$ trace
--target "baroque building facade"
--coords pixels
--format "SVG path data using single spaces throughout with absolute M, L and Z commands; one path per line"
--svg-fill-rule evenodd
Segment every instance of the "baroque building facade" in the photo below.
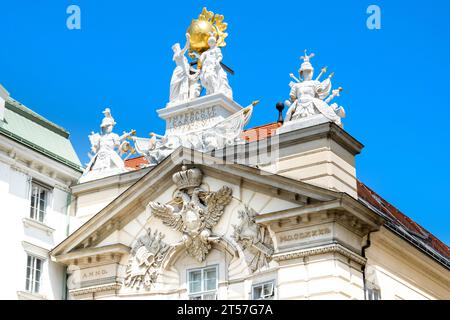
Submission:
M 71 200 L 70 186 L 77 182 L 82 172 L 81 165 L 69 139 L 69 132 L 44 118 L 10 97 L 9 93 L 0 85 L 0 212 L 2 216 L 2 222 L 0 226 L 0 238 L 4 257 L 8 257 L 8 263 L 1 263 L 0 270 L 5 276 L 0 291 L 0 299 L 66 299 L 65 268 L 50 259 L 49 251 L 68 236 L 70 220 L 67 210 Z
M 68 286 L 71 299 L 390 299 L 449 299 L 448 248 L 425 230 L 413 222 L 359 181 L 355 180 L 356 196 L 318 183 L 309 183 L 282 175 L 266 174 L 257 168 L 235 163 L 223 163 L 213 156 L 180 147 L 174 154 L 153 168 L 139 168 L 120 175 L 73 186 L 76 208 L 70 214 L 84 216 L 87 221 L 52 252 L 56 261 L 67 266 L 69 274 Z M 202 233 L 207 227 L 196 233 L 189 232 L 188 224 L 194 222 L 193 231 L 198 227 L 189 215 L 201 209 L 206 221 L 211 220 L 208 197 L 223 193 L 224 188 L 229 191 L 220 208 L 203 238 Z M 318 143 L 339 145 L 344 142 L 333 135 L 314 132 Z M 327 124 L 320 128 L 326 132 L 334 130 L 347 135 L 333 124 Z M 136 158 L 127 163 L 131 166 L 145 165 L 146 159 Z M 297 140 L 296 147 L 311 142 L 312 136 Z M 203 252 L 195 246 L 196 237 L 205 246 Z M 311 154 L 307 152 L 302 155 L 297 154 L 297 163 Z M 332 151 L 326 150 L 330 157 L 340 158 Z M 184 185 L 179 182 L 179 176 L 187 177 Z M 328 165 L 336 165 L 337 159 Z
M 110 109 L 105 109 L 99 132 L 90 134 L 92 158 L 81 175 L 74 165 L 72 176 L 57 172 L 50 176 L 62 178 L 65 184 L 57 183 L 70 197 L 66 218 L 58 230 L 68 227 L 67 236 L 60 236 L 49 253 L 48 265 L 59 269 L 52 291 L 46 298 L 89 299 L 242 299 L 450 299 L 450 254 L 447 246 L 387 202 L 357 178 L 355 157 L 362 152 L 364 145 L 343 129 L 344 108 L 331 100 L 340 96 L 342 88 L 332 89 L 332 73 L 324 81 L 326 67 L 314 78 L 313 54 L 304 53 L 298 76 L 291 75 L 289 98 L 276 106 L 280 113 L 278 122 L 244 130 L 259 101 L 254 101 L 243 107 L 235 100 L 226 75 L 233 71 L 224 64 L 222 51 L 227 35 L 224 17 L 204 9 L 187 30 L 185 46 L 173 45 L 175 67 L 171 78 L 169 102 L 156 113 L 166 124 L 165 134 L 152 133 L 149 139 L 140 137 L 132 130 L 120 136 L 114 133 L 115 120 Z M 288 109 L 285 118 L 280 116 L 285 105 Z M 128 158 L 135 151 L 141 156 Z

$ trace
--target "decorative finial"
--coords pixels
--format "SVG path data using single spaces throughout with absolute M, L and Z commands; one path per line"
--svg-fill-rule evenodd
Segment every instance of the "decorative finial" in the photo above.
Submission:
M 320 73 L 316 79 L 316 81 L 319 81 L 322 76 L 323 75 L 327 72 L 327 68 L 329 67 L 325 66 L 327 67 L 322 68 Z
M 278 110 L 279 114 L 277 122 L 283 124 L 283 122 L 284 122 L 282 113 L 285 107 L 284 103 L 282 102 L 278 102 L 276 105 L 276 109 Z
M 225 40 L 229 33 L 225 33 L 228 26 L 224 21 L 224 15 L 216 14 L 211 11 L 209 11 L 204 7 L 202 11 L 197 19 L 192 20 L 191 24 L 186 32 L 190 35 L 189 41 L 190 45 L 190 49 L 198 54 L 200 54 L 209 49 L 208 42 L 211 32 L 215 33 L 216 45 L 219 47 L 225 47 L 226 45 Z
M 301 59 L 305 62 L 309 62 L 311 58 L 312 58 L 316 55 L 313 53 L 312 53 L 309 55 L 307 55 L 307 51 L 305 48 L 304 52 L 304 56 L 300 57 L 300 59 Z
M 310 64 L 310 59 L 315 56 L 314 52 L 309 55 L 307 54 L 307 50 L 305 50 L 305 55 L 299 58 L 302 59 L 304 61 L 301 65 L 300 70 L 299 68 L 300 77 L 302 78 L 305 71 L 310 71 L 312 74 L 314 71 L 314 69 L 311 63 Z

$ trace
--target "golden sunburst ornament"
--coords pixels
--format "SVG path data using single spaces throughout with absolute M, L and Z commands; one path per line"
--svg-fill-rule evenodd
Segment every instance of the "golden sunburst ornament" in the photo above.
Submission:
M 222 47 L 226 46 L 225 39 L 229 34 L 225 32 L 227 28 L 227 23 L 224 22 L 224 15 L 215 14 L 211 11 L 208 11 L 205 6 L 197 19 L 193 19 L 187 31 L 190 36 L 190 50 L 194 51 L 200 54 L 209 49 L 208 40 L 210 33 L 214 33 L 216 37 L 218 46 Z

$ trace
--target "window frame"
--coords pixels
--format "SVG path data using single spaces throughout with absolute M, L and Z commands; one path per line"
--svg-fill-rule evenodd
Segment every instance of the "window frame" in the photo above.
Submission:
M 366 283 L 366 290 L 365 295 L 366 300 L 376 301 L 377 300 L 381 300 L 381 292 L 380 288 L 376 285 L 372 283 Z
M 273 300 L 275 297 L 275 280 L 267 280 L 269 281 L 260 282 L 252 285 L 251 290 L 251 299 L 254 300 Z M 270 284 L 272 285 L 272 295 L 267 297 L 265 297 L 262 294 L 260 298 L 255 298 L 255 289 L 259 287 L 261 287 L 261 291 L 263 294 L 264 288 L 264 286 Z
M 214 300 L 217 300 L 217 296 L 219 279 L 219 264 L 214 264 L 216 265 L 211 265 L 199 268 L 186 269 L 186 275 L 187 291 L 189 300 L 205 300 L 204 297 L 208 295 L 214 294 Z M 190 274 L 194 272 L 199 272 L 197 271 L 201 271 L 201 276 L 200 283 L 201 287 L 199 292 L 190 292 L 191 283 L 190 278 Z M 205 275 L 205 271 L 209 270 L 214 268 L 216 273 L 215 280 L 215 290 L 206 290 L 205 286 L 206 280 Z M 199 299 L 192 299 L 194 298 L 201 298 Z
M 32 179 L 30 182 L 29 210 L 28 218 L 41 223 L 45 224 L 48 212 L 48 208 L 50 201 L 50 199 L 52 188 L 38 181 Z M 40 201 L 41 199 L 40 195 L 43 190 L 45 193 L 45 197 L 44 202 L 43 211 L 41 210 L 39 208 Z M 38 189 L 38 194 L 37 192 L 38 197 L 34 197 L 34 190 L 36 186 Z M 33 197 L 36 198 L 33 203 Z M 41 218 L 41 211 L 42 211 L 42 221 Z
M 43 272 L 45 260 L 35 255 L 26 252 L 26 263 L 25 286 L 25 291 L 32 294 L 39 294 L 41 290 L 42 286 Z M 37 261 L 40 261 L 40 269 L 37 268 Z M 39 271 L 39 277 L 36 281 L 36 272 Z M 36 283 L 39 285 L 36 291 Z M 30 268 L 30 278 L 28 275 L 29 270 Z M 31 262 L 31 266 L 29 265 L 29 261 Z
M 367 300 L 375 301 L 377 300 L 381 300 L 381 293 L 380 289 L 373 287 L 368 287 L 367 290 Z

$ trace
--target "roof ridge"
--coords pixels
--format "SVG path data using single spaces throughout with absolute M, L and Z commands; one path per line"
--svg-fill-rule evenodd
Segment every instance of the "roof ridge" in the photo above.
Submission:
M 83 168 L 82 167 L 81 165 L 77 164 L 72 161 L 65 158 L 51 151 L 25 139 L 20 137 L 13 133 L 0 127 L 0 133 L 1 133 L 8 137 L 29 147 L 30 148 L 35 150 L 41 153 L 62 163 L 76 170 L 81 172 Z
M 264 124 L 250 128 L 244 130 L 244 132 L 248 131 L 253 130 L 264 128 L 274 125 L 278 124 L 280 122 L 272 122 L 270 123 Z
M 64 137 L 64 138 L 68 138 L 70 134 L 67 130 L 60 126 L 52 122 L 46 118 L 32 110 L 10 96 L 5 106 L 9 109 L 13 109 L 12 111 L 18 112 L 22 115 L 30 120 L 35 122 L 52 131 Z

